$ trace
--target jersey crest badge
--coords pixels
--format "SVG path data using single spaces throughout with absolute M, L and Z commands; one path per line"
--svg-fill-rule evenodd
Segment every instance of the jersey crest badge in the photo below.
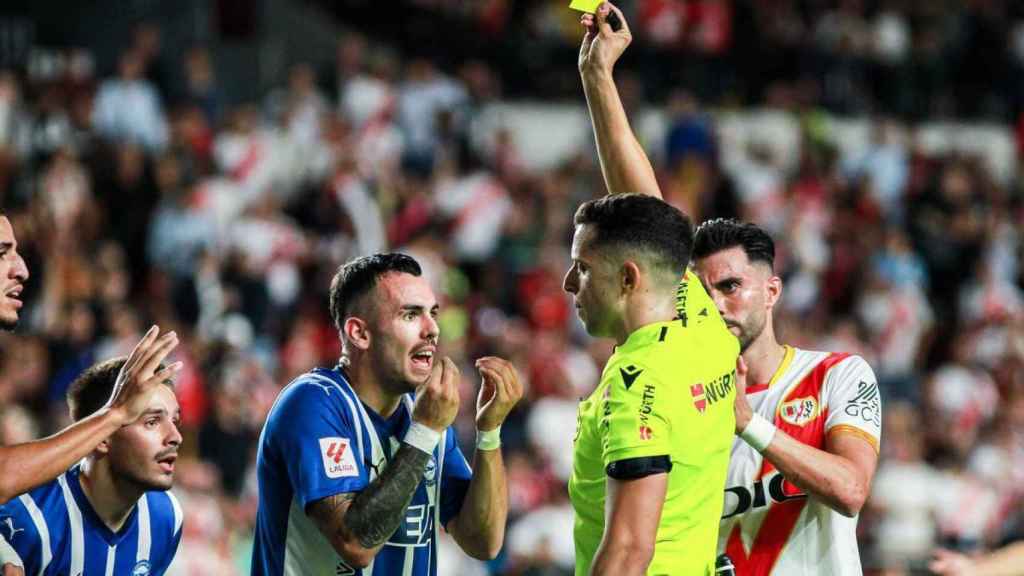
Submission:
M 788 423 L 797 426 L 803 426 L 815 418 L 818 414 L 818 404 L 815 398 L 809 396 L 807 397 L 802 397 L 783 403 L 779 409 L 779 413 L 782 419 Z

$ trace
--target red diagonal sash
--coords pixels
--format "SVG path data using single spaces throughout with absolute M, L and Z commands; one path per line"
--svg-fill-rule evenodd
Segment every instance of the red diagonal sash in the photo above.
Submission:
M 727 542 L 726 551 L 735 566 L 737 576 L 769 576 L 780 556 L 807 502 L 806 497 L 782 502 L 773 502 L 762 523 L 748 554 L 741 537 L 741 522 L 736 523 Z M 825 436 L 824 427 L 828 413 L 827 407 L 821 406 L 821 389 L 828 371 L 835 365 L 848 357 L 849 353 L 832 353 L 811 370 L 806 377 L 780 401 L 780 405 L 797 398 L 812 396 L 818 403 L 819 412 L 814 419 L 802 425 L 792 424 L 782 419 L 777 407 L 774 422 L 777 428 L 803 443 L 819 449 L 824 449 Z M 766 479 L 776 468 L 765 458 L 757 480 Z M 801 494 L 801 490 L 785 480 L 782 485 L 783 494 L 793 496 Z

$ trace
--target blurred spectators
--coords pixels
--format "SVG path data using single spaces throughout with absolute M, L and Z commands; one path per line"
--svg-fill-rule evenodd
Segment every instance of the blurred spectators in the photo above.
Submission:
M 312 66 L 296 62 L 263 101 L 234 103 L 215 73 L 213 45 L 170 46 L 154 26 L 141 26 L 120 54 L 117 76 L 95 79 L 89 51 L 68 51 L 63 68 L 42 57 L 24 71 L 0 71 L 0 197 L 32 272 L 20 332 L 0 336 L 0 442 L 11 443 L 48 433 L 66 423 L 65 387 L 85 366 L 125 350 L 152 321 L 178 331 L 184 435 L 177 490 L 187 515 L 177 574 L 247 574 L 256 501 L 252 470 L 256 437 L 280 387 L 307 369 L 336 363 L 340 344 L 326 312 L 328 282 L 338 266 L 356 255 L 391 249 L 415 254 L 442 302 L 442 346 L 463 366 L 461 444 L 470 448 L 477 381 L 467 366 L 478 355 L 499 354 L 514 360 L 529 389 L 502 431 L 511 492 L 505 554 L 485 566 L 446 548 L 441 564 L 452 574 L 571 574 L 571 511 L 565 499 L 577 399 L 591 391 L 612 345 L 587 339 L 562 289 L 573 210 L 605 189 L 586 141 L 562 156 L 547 153 L 576 126 L 560 111 L 533 133 L 508 105 L 518 98 L 582 100 L 572 56 L 580 33 L 562 1 L 404 3 L 418 22 L 457 22 L 465 35 L 427 26 L 409 36 L 434 35 L 424 51 L 351 31 L 341 36 L 327 86 L 318 85 Z M 1013 2 L 639 0 L 626 8 L 637 28 L 637 59 L 624 62 L 626 108 L 661 127 L 642 135 L 668 199 L 700 220 L 723 215 L 754 219 L 777 235 L 779 273 L 787 282 L 777 319 L 788 340 L 811 349 L 842 349 L 869 358 L 886 394 L 885 431 L 878 477 L 860 528 L 867 572 L 898 574 L 923 566 L 934 544 L 973 551 L 1024 536 L 1024 204 L 1015 163 L 1002 174 L 984 153 L 960 146 L 960 124 L 936 147 L 925 124 L 958 116 L 985 118 L 1012 135 L 1024 98 L 1024 11 Z M 1004 82 L 977 75 L 1005 68 L 1017 74 Z M 461 60 L 434 60 L 424 54 L 457 54 L 473 49 Z M 372 17 L 355 7 L 349 23 Z

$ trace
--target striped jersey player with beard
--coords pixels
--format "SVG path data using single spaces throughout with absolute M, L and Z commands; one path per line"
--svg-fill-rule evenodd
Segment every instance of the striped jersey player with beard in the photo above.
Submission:
M 771 312 L 781 293 L 781 280 L 773 274 L 774 243 L 758 226 L 720 219 L 706 222 L 696 231 L 694 267 L 730 329 L 739 338 L 745 364 L 738 374 L 736 418 L 738 435 L 731 454 L 718 549 L 731 557 L 738 575 L 862 574 L 856 537 L 857 514 L 866 499 L 877 462 L 881 429 L 881 400 L 874 372 L 862 358 L 852 354 L 809 351 L 779 344 L 773 333 Z
M 739 575 L 861 575 L 855 531 L 856 518 L 869 493 L 878 458 L 881 422 L 881 402 L 875 376 L 862 358 L 853 355 L 801 350 L 779 344 L 774 334 L 771 311 L 782 295 L 782 281 L 774 272 L 774 242 L 757 226 L 729 220 L 713 220 L 700 225 L 695 236 L 692 266 L 730 330 L 740 341 L 742 361 L 737 370 L 735 417 L 737 438 L 732 447 L 718 549 L 729 554 Z M 594 15 L 583 15 L 584 36 L 578 63 L 597 144 L 602 171 L 609 193 L 637 192 L 661 198 L 662 194 L 649 159 L 633 133 L 613 79 L 613 66 L 633 39 L 628 24 L 619 8 L 604 2 Z M 614 31 L 607 21 L 613 11 L 621 22 L 621 28 Z

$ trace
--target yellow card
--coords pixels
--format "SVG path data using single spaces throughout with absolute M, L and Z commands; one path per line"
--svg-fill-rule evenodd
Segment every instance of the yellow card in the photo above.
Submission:
M 572 9 L 591 14 L 595 13 L 597 8 L 602 2 L 604 0 L 572 0 L 569 7 Z

